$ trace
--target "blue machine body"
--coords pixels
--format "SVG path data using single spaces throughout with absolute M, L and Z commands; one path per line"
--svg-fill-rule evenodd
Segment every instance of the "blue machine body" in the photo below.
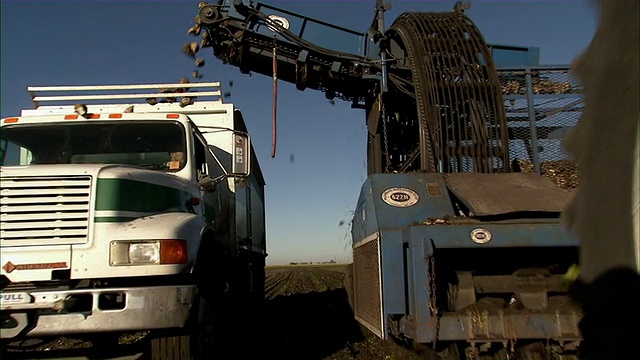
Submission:
M 483 256 L 481 251 L 498 251 L 503 250 L 513 253 L 519 248 L 525 253 L 535 248 L 551 252 L 557 249 L 578 249 L 578 240 L 561 225 L 558 218 L 528 218 L 493 221 L 486 221 L 459 216 L 454 209 L 454 200 L 445 179 L 446 175 L 433 173 L 409 173 L 405 174 L 371 174 L 362 187 L 352 225 L 356 287 L 356 317 L 372 331 L 382 337 L 387 337 L 390 330 L 389 318 L 400 317 L 400 331 L 421 344 L 431 342 L 436 338 L 436 321 L 428 306 L 431 289 L 427 281 L 430 275 L 429 259 L 433 257 L 438 261 L 438 252 L 454 249 L 461 250 L 478 251 L 478 256 Z M 570 338 L 578 338 L 577 329 L 564 329 L 554 317 L 540 313 L 514 316 L 512 326 L 527 329 L 519 335 L 526 337 L 555 334 Z M 442 318 L 438 336 L 442 340 L 457 340 L 462 333 L 469 339 L 488 339 L 482 334 L 474 335 L 468 320 L 458 315 L 457 318 Z M 412 206 L 396 206 L 384 201 L 385 192 L 408 188 L 415 193 Z M 367 295 L 379 295 L 381 299 L 373 301 L 369 298 L 358 299 L 358 282 L 367 283 L 367 278 L 379 276 L 380 293 Z M 359 249 L 375 243 L 378 259 L 367 268 L 359 270 L 357 261 Z M 482 244 L 472 241 L 470 234 L 479 227 L 491 233 L 491 240 Z M 506 325 L 493 329 L 495 338 L 508 337 Z M 578 314 L 568 312 L 566 316 L 571 323 Z M 506 312 L 499 312 L 497 322 L 502 322 Z M 379 312 L 370 311 L 379 305 Z
M 465 200 L 452 188 L 448 174 L 414 172 L 381 174 L 373 172 L 363 184 L 352 223 L 353 255 L 354 312 L 358 321 L 380 337 L 400 334 L 419 343 L 429 343 L 436 340 L 503 343 L 516 339 L 550 339 L 562 341 L 579 341 L 580 336 L 577 326 L 581 312 L 570 305 L 559 274 L 577 260 L 578 241 L 560 224 L 560 210 L 499 213 L 481 216 L 460 210 Z M 273 76 L 272 59 L 278 59 L 278 79 L 296 84 L 300 91 L 308 88 L 322 91 L 330 98 L 342 92 L 342 99 L 353 101 L 352 107 L 371 110 L 371 103 L 362 103 L 385 75 L 375 74 L 380 58 L 378 45 L 372 41 L 369 32 L 355 31 L 257 1 L 221 0 L 220 14 L 209 18 L 208 28 L 219 40 L 216 55 L 226 62 L 238 66 L 243 73 L 255 72 Z M 576 123 L 582 110 L 580 89 L 572 80 L 567 66 L 540 66 L 540 48 L 497 44 L 488 44 L 502 86 L 513 85 L 515 89 L 501 95 L 505 105 L 509 147 L 509 161 L 526 160 L 533 164 L 538 179 L 544 161 L 566 160 L 559 134 Z M 521 194 L 520 205 L 532 203 L 554 191 L 536 193 L 534 185 L 530 193 L 511 194 L 498 188 L 483 194 L 496 205 L 504 197 L 505 203 L 516 203 Z M 496 294 L 512 298 L 507 304 L 520 304 L 515 308 L 499 306 L 487 309 L 481 308 L 482 300 Z M 266 25 L 266 17 L 279 20 L 285 29 L 285 36 Z M 537 265 L 536 259 L 541 259 L 542 266 L 559 266 L 534 274 L 521 272 Z M 452 282 L 442 277 L 452 273 L 458 280 L 451 289 L 442 289 Z M 437 311 L 447 307 L 447 295 L 455 301 L 455 310 Z M 566 91 L 548 91 L 550 85 L 567 85 Z M 467 195 L 474 192 L 474 181 L 467 181 Z M 459 294 L 450 296 L 447 292 L 453 289 Z M 475 198 L 476 205 L 487 205 Z M 262 13 L 258 17 L 250 8 Z

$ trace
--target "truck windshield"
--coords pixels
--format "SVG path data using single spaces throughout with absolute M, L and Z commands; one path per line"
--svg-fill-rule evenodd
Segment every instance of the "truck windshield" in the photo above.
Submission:
M 177 171 L 184 167 L 186 161 L 185 130 L 182 124 L 177 122 L 155 121 L 138 121 L 134 122 L 95 122 L 78 124 L 62 123 L 52 123 L 32 125 L 19 125 L 3 126 L 1 132 L 2 166 L 49 164 L 78 164 L 87 163 L 110 164 L 126 164 L 161 170 Z

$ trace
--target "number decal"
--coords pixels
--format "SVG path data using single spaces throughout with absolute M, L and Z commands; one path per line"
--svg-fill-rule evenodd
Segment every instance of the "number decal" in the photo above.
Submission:
M 474 228 L 470 233 L 470 237 L 473 242 L 477 244 L 485 244 L 492 240 L 492 234 L 489 230 L 482 228 Z
M 393 187 L 395 188 L 390 188 L 384 191 L 381 196 L 384 202 L 391 206 L 398 207 L 409 207 L 415 205 L 419 200 L 419 195 L 414 191 L 410 189 L 406 188 L 398 187 Z

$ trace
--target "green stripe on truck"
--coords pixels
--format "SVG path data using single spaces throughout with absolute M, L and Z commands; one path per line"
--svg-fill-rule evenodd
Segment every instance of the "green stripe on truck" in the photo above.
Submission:
M 95 218 L 94 216 L 94 222 L 100 223 L 117 222 L 128 222 L 137 219 L 136 217 L 127 217 L 115 216 L 111 217 L 107 216 L 99 216 L 101 217 L 96 216 Z
M 189 212 L 187 205 L 190 200 L 190 195 L 185 191 L 170 187 L 151 183 L 128 179 L 98 179 L 97 183 L 95 211 L 124 211 L 146 213 L 158 213 L 170 211 L 176 211 Z M 130 217 L 115 216 L 111 217 L 97 216 L 95 222 L 120 222 L 134 220 Z

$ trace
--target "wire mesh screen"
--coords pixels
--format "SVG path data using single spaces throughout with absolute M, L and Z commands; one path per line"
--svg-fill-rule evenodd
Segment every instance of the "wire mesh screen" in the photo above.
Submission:
M 505 105 L 509 143 L 509 158 L 514 171 L 537 172 L 549 177 L 560 186 L 567 188 L 578 187 L 578 176 L 577 169 L 569 154 L 564 150 L 563 137 L 569 129 L 577 124 L 583 110 L 583 97 L 581 85 L 571 77 L 568 68 L 549 67 L 551 68 L 511 69 L 498 71 Z
M 378 336 L 383 336 L 382 309 L 382 300 L 381 293 L 382 289 L 380 259 L 380 239 L 375 239 L 359 246 L 355 247 L 353 251 L 353 264 L 355 291 L 355 317 L 371 331 Z

